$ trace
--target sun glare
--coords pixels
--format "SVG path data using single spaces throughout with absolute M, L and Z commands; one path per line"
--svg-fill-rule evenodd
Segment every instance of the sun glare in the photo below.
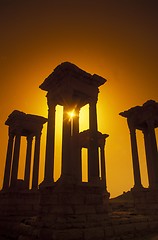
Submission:
M 75 117 L 75 110 L 71 110 L 73 111 L 68 112 L 69 118 L 71 119 Z

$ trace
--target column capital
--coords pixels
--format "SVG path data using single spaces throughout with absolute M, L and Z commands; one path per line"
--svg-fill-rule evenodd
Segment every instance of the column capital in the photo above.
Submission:
M 34 134 L 31 134 L 26 136 L 27 141 L 32 141 L 34 136 Z
M 156 128 L 154 126 L 154 121 L 151 119 L 147 119 L 146 122 L 148 128 L 154 128 L 152 129 Z
M 57 100 L 55 97 L 53 99 L 52 96 L 48 95 L 50 94 L 48 92 L 46 98 L 47 96 L 47 102 L 48 108 L 51 108 L 51 106 L 54 107 L 56 106 L 58 101 Z
M 89 101 L 89 105 L 93 104 L 97 104 L 98 98 L 98 96 L 97 96 L 93 98 L 90 98 Z
M 21 129 L 17 129 L 15 133 L 15 136 L 21 136 L 22 134 L 22 129 L 20 128 Z
M 104 138 L 102 138 L 98 140 L 99 143 L 99 147 L 103 149 L 105 148 L 106 139 Z
M 134 123 L 131 119 L 127 119 L 127 121 L 130 133 L 135 133 L 136 132 L 136 128 Z
M 38 130 L 35 134 L 35 137 L 39 137 L 40 138 L 42 134 L 42 133 L 41 129 L 39 132 Z
M 8 132 L 8 137 L 10 138 L 14 138 L 15 134 L 11 132 Z

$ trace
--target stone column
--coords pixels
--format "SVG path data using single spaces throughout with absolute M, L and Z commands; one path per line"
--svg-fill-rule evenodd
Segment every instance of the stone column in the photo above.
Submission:
M 24 180 L 25 186 L 28 190 L 29 189 L 30 177 L 31 160 L 32 146 L 33 135 L 29 135 L 28 137 L 27 135 L 27 143 L 26 158 L 25 169 Z
M 20 150 L 21 134 L 19 131 L 18 133 L 16 133 L 15 139 L 14 150 L 13 159 L 12 166 L 11 181 L 10 185 L 11 187 L 15 187 L 16 185 L 18 174 L 18 168 L 19 160 Z
M 90 138 L 88 150 L 88 181 L 90 181 L 94 182 L 99 180 L 99 158 L 98 147 L 97 130 L 97 118 L 96 101 L 94 100 L 89 103 L 89 120 Z
M 147 170 L 148 174 L 149 188 L 153 188 L 155 180 L 154 182 L 154 168 L 152 160 L 151 147 L 149 134 L 148 129 L 147 127 L 143 129 L 144 139 L 145 148 L 146 156 Z
M 63 129 L 62 146 L 62 170 L 61 174 L 63 182 L 64 181 L 72 181 L 72 172 L 71 149 L 71 122 L 68 116 L 68 112 L 69 110 L 68 108 L 64 106 L 63 113 Z
M 155 133 L 154 125 L 153 121 L 148 120 L 147 122 L 148 132 L 148 133 L 145 140 L 146 140 L 146 146 L 148 150 L 148 159 L 149 157 L 151 158 L 147 161 L 151 161 L 149 163 L 149 168 L 153 170 L 152 171 L 150 178 L 152 179 L 152 186 L 149 186 L 153 188 L 158 188 L 158 158 L 157 145 Z
M 32 188 L 34 189 L 38 188 L 38 184 L 39 170 L 39 166 L 40 150 L 40 144 L 41 132 L 40 132 L 36 134 L 35 139 L 35 144 L 34 157 L 33 168 L 32 183 Z
M 71 144 L 72 156 L 73 172 L 74 177 L 78 183 L 82 181 L 82 175 L 81 156 L 79 142 L 79 109 L 75 109 L 75 115 L 72 120 L 73 120 L 73 135 L 71 137 Z
M 106 172 L 105 157 L 105 152 L 104 147 L 105 149 L 105 142 L 104 145 L 101 146 L 100 149 L 101 165 L 101 180 L 104 184 L 106 190 L 107 189 L 106 178 Z
M 139 160 L 138 151 L 136 135 L 136 129 L 132 125 L 128 123 L 130 132 L 131 143 L 132 159 L 133 165 L 134 181 L 134 188 L 137 189 L 141 188 L 142 187 L 141 180 L 140 171 Z
M 45 170 L 44 181 L 45 184 L 49 184 L 53 182 L 54 182 L 54 153 L 55 135 L 55 112 L 56 104 L 51 103 L 50 105 L 49 103 L 48 116 L 47 131 L 46 148 L 45 166 Z
M 14 135 L 11 133 L 9 133 L 8 145 L 7 150 L 6 160 L 5 167 L 4 176 L 3 185 L 3 189 L 5 190 L 9 188 L 10 177 L 11 169 L 12 157 L 13 147 Z

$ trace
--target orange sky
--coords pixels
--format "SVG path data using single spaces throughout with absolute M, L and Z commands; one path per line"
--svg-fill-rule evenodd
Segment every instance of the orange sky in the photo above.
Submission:
M 108 189 L 112 197 L 130 189 L 133 185 L 133 176 L 131 158 L 129 135 L 126 120 L 117 114 L 136 105 L 142 105 L 146 100 L 151 99 L 158 101 L 157 91 L 158 87 L 158 2 L 153 0 L 35 0 L 0 0 L 0 84 L 1 88 L 0 101 L 0 175 L 0 187 L 2 183 L 6 151 L 8 130 L 4 123 L 10 113 L 15 109 L 28 113 L 41 115 L 47 118 L 47 108 L 45 92 L 39 89 L 39 86 L 58 64 L 65 61 L 70 61 L 91 74 L 95 73 L 107 79 L 107 81 L 100 89 L 98 104 L 98 120 L 99 130 L 110 135 L 107 140 L 106 151 Z M 141 158 L 142 178 L 144 184 L 147 186 L 143 141 L 141 132 L 139 135 L 139 150 Z M 43 172 L 45 129 L 44 127 L 42 139 L 41 166 L 40 180 L 42 180 Z M 82 122 L 87 122 L 86 116 L 82 116 Z M 22 150 L 25 144 L 22 141 Z M 20 178 L 23 173 L 19 173 Z

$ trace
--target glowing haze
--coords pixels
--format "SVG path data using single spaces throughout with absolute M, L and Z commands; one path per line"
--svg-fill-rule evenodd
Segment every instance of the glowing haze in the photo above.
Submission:
M 129 135 L 126 120 L 118 115 L 121 112 L 137 105 L 142 105 L 146 100 L 151 99 L 158 101 L 157 91 L 158 89 L 158 13 L 158 1 L 150 0 L 76 0 L 0 0 L 0 29 L 1 33 L 0 44 L 0 82 L 1 86 L 0 103 L 0 150 L 1 154 L 0 163 L 0 185 L 2 185 L 3 174 L 8 136 L 8 130 L 4 123 L 10 113 L 16 109 L 27 113 L 41 115 L 47 118 L 47 104 L 45 94 L 47 93 L 39 89 L 39 86 L 58 64 L 65 61 L 72 62 L 82 69 L 92 74 L 95 73 L 107 79 L 106 83 L 100 87 L 100 92 L 98 100 L 98 130 L 109 135 L 106 146 L 107 185 L 112 197 L 129 190 L 133 185 L 133 178 L 131 157 Z M 62 108 L 58 106 L 57 113 L 56 146 L 55 153 L 56 158 L 55 167 L 56 171 L 55 175 L 57 179 L 60 175 L 62 112 Z M 142 134 L 138 133 L 139 150 L 140 156 L 143 184 L 147 187 L 146 169 Z M 88 115 L 87 106 L 85 106 L 80 113 L 80 131 L 88 128 Z M 43 130 L 42 139 L 40 182 L 42 182 L 45 152 L 46 125 Z M 22 139 L 19 177 L 23 177 L 23 170 L 25 155 L 25 141 Z M 86 174 L 82 177 L 86 178 Z

